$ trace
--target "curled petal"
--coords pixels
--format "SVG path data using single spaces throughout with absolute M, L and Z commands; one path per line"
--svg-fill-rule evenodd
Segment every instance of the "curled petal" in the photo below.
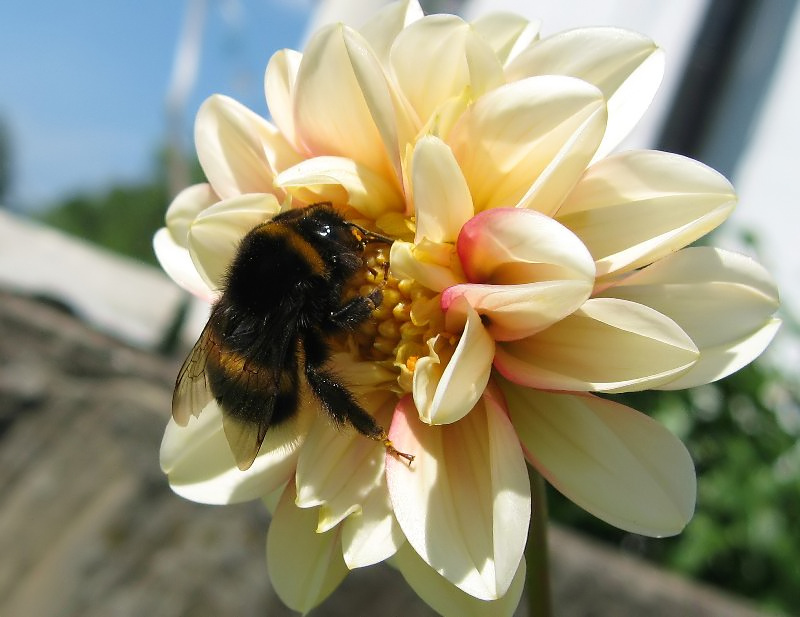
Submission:
M 540 21 L 531 21 L 519 15 L 503 12 L 483 14 L 471 23 L 474 30 L 481 38 L 487 42 L 504 66 L 539 38 Z
M 266 136 L 274 133 L 274 127 L 267 121 L 231 98 L 221 95 L 214 95 L 206 100 L 199 109 L 195 124 L 195 139 L 197 154 L 204 172 L 215 192 L 223 199 L 246 193 L 266 193 L 272 191 L 273 174 L 264 142 Z
M 317 531 L 322 532 L 329 530 L 350 514 L 360 510 L 360 504 L 368 493 L 380 484 L 383 475 L 385 449 L 381 443 L 366 438 L 355 430 L 338 430 L 325 418 L 320 417 L 311 427 L 298 461 L 296 477 L 297 491 L 296 505 L 302 508 L 322 506 Z M 377 419 L 389 418 L 394 401 L 392 396 L 388 409 L 376 414 L 371 400 L 366 409 L 373 412 Z M 383 393 L 375 393 L 370 399 L 380 398 Z M 320 461 L 325 461 L 326 465 L 319 465 Z
M 653 309 L 636 303 L 608 298 L 589 299 L 581 309 L 551 327 L 525 339 L 498 344 L 495 354 L 495 368 L 509 380 L 520 385 L 541 389 L 558 390 L 619 392 L 647 389 L 671 381 L 691 368 L 699 354 L 694 342 L 675 322 Z
M 457 615 L 461 617 L 512 617 L 519 603 L 524 587 L 526 564 L 524 557 L 520 562 L 517 572 L 506 594 L 501 599 L 490 601 L 480 600 L 454 586 L 422 560 L 410 545 L 405 543 L 390 562 L 400 571 L 406 581 L 420 598 L 441 615 Z
M 370 169 L 348 158 L 329 156 L 321 156 L 302 161 L 278 175 L 275 180 L 275 185 L 285 189 L 291 194 L 305 203 L 312 203 L 327 201 L 338 204 L 347 204 L 371 219 L 375 219 L 389 211 L 401 211 L 404 207 L 401 197 L 395 187 Z
M 661 82 L 664 70 L 664 54 L 652 40 L 638 33 L 612 27 L 590 27 L 561 32 L 531 45 L 506 67 L 506 78 L 512 81 L 535 75 L 557 74 L 577 77 L 599 87 L 608 103 L 608 128 L 595 160 L 607 154 L 626 136 L 648 108 Z
M 607 158 L 590 167 L 559 210 L 555 218 L 576 233 L 588 247 L 597 262 L 598 276 L 629 271 L 652 262 L 692 242 L 712 230 L 727 218 L 736 203 L 736 196 L 730 183 L 717 172 L 698 162 L 678 155 L 654 151 L 632 151 Z
M 360 510 L 347 517 L 342 524 L 341 539 L 344 560 L 349 569 L 368 566 L 389 559 L 406 542 L 393 513 L 384 476 L 382 476 L 383 481 L 379 487 L 369 493 L 362 502 Z
M 520 339 L 531 335 L 550 326 L 578 309 L 589 296 L 592 290 L 591 282 L 575 280 L 561 280 L 513 285 L 463 284 L 449 287 L 441 294 L 441 308 L 449 313 L 458 310 L 458 299 L 462 298 L 486 320 L 486 328 L 495 341 L 504 341 Z
M 547 280 L 576 280 L 594 283 L 595 266 L 591 255 L 578 237 L 565 227 L 549 217 L 532 210 L 501 208 L 480 213 L 468 221 L 463 227 L 457 241 L 457 250 L 464 272 L 470 281 L 499 284 L 519 284 Z
M 605 102 L 600 91 L 590 84 L 574 78 L 553 75 L 530 78 L 498 87 L 478 99 L 453 128 L 448 139 L 469 185 L 476 211 L 503 206 L 527 207 L 548 214 L 554 212 L 585 169 L 601 140 L 606 122 Z
M 431 290 L 439 292 L 464 280 L 454 272 L 458 267 L 455 252 L 449 245 L 439 245 L 425 241 L 419 245 L 401 241 L 396 241 L 392 244 L 390 252 L 391 273 L 398 279 L 412 279 Z
M 275 512 L 269 528 L 266 551 L 269 576 L 277 595 L 290 608 L 304 614 L 319 604 L 337 588 L 348 572 L 342 557 L 339 528 L 325 533 L 316 533 L 317 514 L 314 510 L 297 508 L 293 503 L 294 484 L 290 483 L 286 488 Z
M 459 420 L 471 410 L 483 394 L 490 375 L 494 353 L 494 342 L 484 327 L 478 314 L 463 301 L 462 311 L 466 314 L 466 323 L 457 346 L 449 359 L 440 358 L 435 352 L 428 356 L 419 359 L 416 363 L 413 379 L 413 389 L 414 401 L 423 422 L 434 425 L 451 423 Z
M 402 399 L 396 409 L 389 436 L 398 450 L 414 454 L 416 458 L 410 467 L 390 456 L 386 461 L 389 490 L 396 517 L 409 543 L 425 562 L 449 581 L 472 596 L 485 600 L 502 598 L 509 590 L 516 577 L 526 541 L 531 506 L 528 476 L 520 446 L 502 403 L 502 397 L 491 387 L 473 410 L 457 423 L 432 427 L 422 423 L 410 397 Z
M 296 91 L 304 94 L 294 97 L 294 115 L 297 138 L 311 155 L 331 155 L 349 158 L 385 177 L 396 177 L 399 170 L 399 157 L 394 110 L 391 93 L 382 69 L 367 42 L 358 32 L 341 24 L 333 24 L 319 30 L 309 41 L 297 74 Z
M 304 416 L 289 424 L 269 431 L 258 456 L 247 471 L 239 471 L 223 431 L 221 413 L 218 406 L 212 402 L 185 427 L 178 426 L 171 418 L 161 443 L 160 460 L 162 470 L 168 475 L 170 486 L 175 493 L 195 502 L 211 504 L 231 504 L 260 498 L 282 486 L 293 475 L 300 446 L 309 420 Z
M 571 500 L 604 521 L 627 531 L 655 537 L 674 535 L 680 532 L 692 517 L 696 495 L 696 479 L 690 455 L 682 443 L 658 422 L 626 406 L 589 395 L 572 395 L 537 391 L 502 382 L 512 419 L 528 459 L 550 483 Z
M 416 143 L 412 161 L 412 169 L 414 200 L 416 215 L 416 232 L 415 243 L 419 244 L 424 237 L 434 242 L 455 242 L 462 227 L 473 214 L 473 205 L 467 184 L 449 147 L 436 136 L 424 136 Z
M 200 298 L 209 302 L 213 300 L 215 293 L 199 273 L 192 260 L 188 250 L 176 242 L 170 231 L 166 228 L 161 228 L 155 234 L 153 240 L 153 248 L 160 265 L 170 278 L 184 289 Z
M 604 296 L 625 299 L 649 306 L 670 317 L 691 337 L 700 350 L 700 357 L 690 371 L 676 380 L 660 387 L 667 389 L 687 388 L 719 379 L 741 368 L 760 355 L 772 339 L 780 323 L 773 315 L 779 307 L 778 290 L 770 274 L 750 257 L 711 247 L 690 247 L 674 253 L 635 273 L 603 292 Z
M 421 121 L 425 123 L 445 101 L 457 95 L 468 87 L 475 97 L 503 83 L 502 67 L 489 45 L 475 33 L 469 25 L 460 18 L 452 15 L 437 14 L 427 16 L 412 23 L 400 32 L 394 42 L 390 54 L 390 61 L 394 76 L 401 90 Z
M 170 204 L 166 214 L 166 225 L 175 242 L 184 248 L 188 248 L 188 237 L 189 229 L 193 221 L 201 212 L 219 201 L 219 197 L 207 183 L 200 183 L 186 188 L 179 192 Z
M 296 140 L 293 112 L 293 104 L 294 88 L 300 63 L 302 59 L 302 54 L 294 50 L 284 49 L 275 53 L 269 61 L 265 74 L 265 94 L 271 117 L 281 132 L 297 150 L 299 145 Z
M 390 3 L 358 30 L 369 44 L 384 67 L 389 67 L 389 56 L 392 44 L 399 33 L 412 23 L 420 19 L 424 16 L 423 10 L 416 0 L 402 0 L 404 1 Z
M 203 211 L 192 224 L 189 234 L 189 252 L 197 270 L 210 287 L 215 290 L 220 288 L 226 271 L 233 258 L 239 243 L 244 235 L 257 225 L 271 218 L 280 211 L 280 205 L 273 194 L 247 194 L 224 200 Z

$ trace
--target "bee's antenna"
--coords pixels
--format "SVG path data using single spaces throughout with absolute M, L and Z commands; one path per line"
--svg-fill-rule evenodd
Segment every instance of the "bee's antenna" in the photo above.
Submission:
M 349 226 L 359 231 L 361 236 L 359 240 L 365 244 L 375 242 L 385 243 L 391 245 L 395 240 L 391 238 L 367 229 L 355 223 L 347 222 Z

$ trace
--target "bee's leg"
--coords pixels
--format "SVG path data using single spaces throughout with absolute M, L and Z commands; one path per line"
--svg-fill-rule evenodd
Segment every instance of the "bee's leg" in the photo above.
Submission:
M 310 388 L 324 410 L 337 425 L 349 424 L 359 432 L 367 437 L 381 442 L 391 455 L 408 460 L 409 466 L 415 456 L 397 451 L 389 440 L 386 432 L 373 416 L 361 407 L 351 392 L 328 370 L 323 367 L 328 355 L 327 347 L 322 339 L 314 335 L 307 335 L 303 340 L 305 356 L 305 376 Z
M 344 330 L 352 330 L 357 326 L 369 318 L 372 312 L 381 304 L 383 297 L 383 293 L 381 289 L 376 289 L 365 296 L 358 296 L 350 300 L 329 316 L 330 323 L 337 329 Z

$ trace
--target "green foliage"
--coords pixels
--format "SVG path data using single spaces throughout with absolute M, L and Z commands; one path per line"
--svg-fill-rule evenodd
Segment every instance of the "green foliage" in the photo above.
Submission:
M 111 250 L 152 264 L 156 263 L 151 241 L 156 230 L 164 224 L 164 214 L 169 198 L 166 188 L 161 182 L 148 185 L 116 186 L 103 193 L 75 195 L 40 215 L 42 221 L 73 235 L 79 236 Z
M 751 598 L 765 606 L 789 613 L 796 609 L 797 591 L 800 587 L 800 527 L 795 523 L 800 505 L 800 399 L 777 371 L 756 363 L 719 382 L 684 392 L 642 392 L 613 398 L 655 417 L 675 432 L 686 444 L 696 465 L 698 476 L 698 502 L 695 516 L 684 531 L 676 538 L 650 539 L 616 530 L 585 513 L 559 496 L 553 495 L 552 510 L 554 518 L 674 569 L 685 575 Z
M 156 230 L 164 225 L 164 216 L 171 199 L 165 174 L 160 172 L 165 166 L 159 163 L 159 172 L 153 180 L 145 183 L 119 184 L 103 192 L 83 193 L 69 197 L 37 216 L 40 220 L 67 233 L 78 236 L 115 252 L 155 265 L 156 261 L 152 246 L 152 237 Z M 204 181 L 199 165 L 195 163 L 192 172 L 192 182 Z

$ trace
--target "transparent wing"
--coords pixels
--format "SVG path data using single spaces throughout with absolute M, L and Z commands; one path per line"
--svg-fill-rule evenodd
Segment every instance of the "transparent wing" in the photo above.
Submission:
M 198 416 L 203 409 L 213 398 L 206 371 L 206 367 L 210 353 L 219 353 L 211 331 L 211 326 L 207 324 L 179 371 L 172 399 L 172 415 L 175 422 L 181 426 L 186 426 L 192 416 Z

